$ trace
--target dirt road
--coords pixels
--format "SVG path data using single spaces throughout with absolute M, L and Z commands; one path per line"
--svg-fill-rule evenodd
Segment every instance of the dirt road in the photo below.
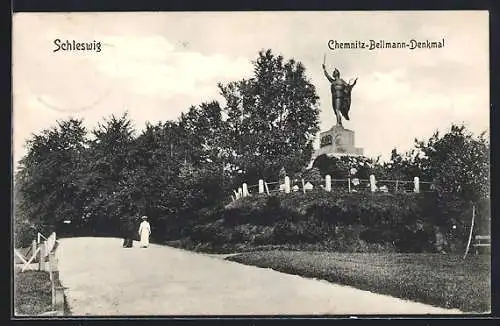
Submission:
M 61 281 L 66 288 L 65 292 L 72 315 L 114 316 L 119 315 L 314 315 L 347 314 L 351 315 L 372 314 L 440 314 L 461 313 L 457 310 L 443 309 L 321 281 L 309 279 L 227 261 L 223 259 L 164 246 L 152 245 L 146 249 L 139 248 L 135 242 L 133 248 L 127 249 L 121 248 L 122 240 L 110 238 L 73 238 L 61 240 L 57 251 Z

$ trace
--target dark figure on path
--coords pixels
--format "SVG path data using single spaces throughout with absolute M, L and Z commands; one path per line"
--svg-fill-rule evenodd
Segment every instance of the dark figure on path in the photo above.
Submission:
M 122 221 L 123 229 L 123 237 L 124 241 L 122 246 L 125 248 L 129 248 L 133 247 L 133 239 L 135 235 L 135 227 L 134 222 L 132 218 L 127 218 Z

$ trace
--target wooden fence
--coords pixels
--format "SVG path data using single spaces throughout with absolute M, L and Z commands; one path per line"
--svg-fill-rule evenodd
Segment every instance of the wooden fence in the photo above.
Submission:
M 21 272 L 25 272 L 27 270 L 37 269 L 40 271 L 44 271 L 48 272 L 50 277 L 52 290 L 52 310 L 43 314 L 44 315 L 64 315 L 64 289 L 59 280 L 58 262 L 55 254 L 58 244 L 55 231 L 50 236 L 46 237 L 42 233 L 37 233 L 37 239 L 34 239 L 31 246 L 24 255 L 17 249 L 14 249 L 15 254 L 21 262 Z
M 351 192 L 412 192 L 416 193 L 434 191 L 434 185 L 430 182 L 424 182 L 420 181 L 419 177 L 415 177 L 413 181 L 403 180 L 377 180 L 374 175 L 370 175 L 369 179 L 347 178 L 349 179 L 332 179 L 330 175 L 325 175 L 324 184 L 319 185 L 320 188 L 329 192 L 342 189 Z M 298 179 L 292 180 L 286 175 L 283 183 L 275 182 L 266 182 L 261 179 L 258 184 L 249 186 L 245 182 L 237 190 L 233 190 L 234 194 L 232 197 L 233 200 L 248 196 L 254 193 L 265 194 L 269 195 L 280 192 L 287 193 L 301 191 L 305 193 L 315 188 L 313 184 L 303 179 Z

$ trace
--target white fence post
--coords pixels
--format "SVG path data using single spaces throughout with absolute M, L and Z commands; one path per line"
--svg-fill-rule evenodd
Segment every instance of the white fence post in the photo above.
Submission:
M 247 183 L 243 183 L 242 188 L 243 193 L 243 197 L 247 197 L 249 195 Z
M 48 241 L 48 253 L 52 252 L 55 246 L 56 240 L 56 233 L 54 232 L 49 236 Z
M 325 190 L 329 192 L 331 191 L 331 177 L 330 175 L 326 175 L 325 178 Z
M 52 234 L 47 238 L 46 242 L 47 248 L 46 247 L 47 253 L 48 256 L 52 249 Z
M 47 245 L 46 241 L 43 241 L 40 245 L 39 263 L 39 269 L 40 271 L 44 271 L 45 269 L 45 258 Z
M 238 198 L 242 198 L 243 194 L 243 191 L 241 187 L 239 187 L 238 190 Z
M 38 251 L 36 258 L 38 259 L 38 269 L 39 271 L 42 270 L 42 261 L 43 249 L 43 245 L 42 243 L 38 243 L 37 247 Z M 38 239 L 37 240 L 38 242 Z
M 32 249 L 31 253 L 32 251 L 32 256 L 36 254 L 37 247 L 37 243 L 36 240 L 33 240 L 32 243 Z
M 420 192 L 419 181 L 419 177 L 414 177 L 414 191 L 415 193 L 419 193 Z
M 370 175 L 370 188 L 371 192 L 375 192 L 376 190 L 376 180 L 374 175 L 372 175 L 374 174 Z
M 287 176 L 285 176 L 285 193 L 290 193 L 290 178 Z
M 259 179 L 259 194 L 265 193 L 264 192 L 264 181 L 261 179 Z
M 56 257 L 54 252 L 50 252 L 48 256 L 48 270 L 50 273 L 50 277 L 52 281 L 53 273 L 53 272 L 57 271 L 57 266 Z

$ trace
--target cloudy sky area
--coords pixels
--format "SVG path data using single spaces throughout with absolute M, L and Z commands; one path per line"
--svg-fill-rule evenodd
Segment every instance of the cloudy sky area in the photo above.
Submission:
M 127 110 L 139 131 L 147 121 L 153 122 L 177 119 L 180 113 L 204 101 L 221 100 L 216 83 L 237 80 L 252 75 L 251 60 L 255 59 L 259 50 L 270 48 L 275 52 L 302 62 L 306 68 L 307 76 L 316 87 L 320 100 L 322 130 L 329 129 L 335 122 L 331 104 L 328 81 L 324 78 L 321 67 L 325 53 L 329 70 L 337 67 L 346 81 L 355 77 L 360 77 L 352 95 L 351 120 L 343 124 L 356 132 L 356 146 L 364 148 L 366 156 L 386 158 L 393 147 L 404 152 L 412 147 L 414 138 L 429 138 L 435 130 L 447 131 L 452 123 L 464 123 L 476 134 L 489 129 L 489 82 L 488 13 L 484 12 L 311 12 L 163 13 L 16 13 L 13 20 L 13 146 L 15 163 L 26 153 L 24 143 L 33 134 L 55 125 L 56 121 L 74 117 L 83 118 L 87 127 L 92 128 L 105 117 L 122 114 Z M 370 40 L 407 41 L 413 38 L 420 41 L 445 39 L 445 47 L 441 49 L 328 50 L 327 44 L 330 39 L 342 41 Z M 103 43 L 101 52 L 54 52 L 54 39 L 99 42 Z

